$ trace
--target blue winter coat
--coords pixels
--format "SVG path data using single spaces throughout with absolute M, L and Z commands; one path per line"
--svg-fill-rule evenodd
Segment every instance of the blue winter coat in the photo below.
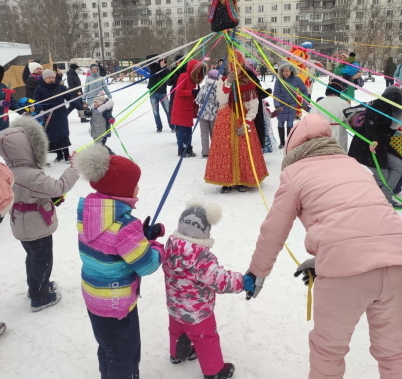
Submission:
M 44 125 L 47 125 L 45 130 L 50 143 L 61 143 L 69 136 L 68 115 L 66 106 L 61 106 L 61 107 L 45 115 L 46 120 Z M 41 79 L 39 84 L 34 91 L 33 99 L 38 102 L 49 98 L 67 91 L 66 87 L 60 84 L 47 84 Z M 41 110 L 45 111 L 58 105 L 64 104 L 65 100 L 70 100 L 72 97 L 71 93 L 66 93 L 66 94 L 58 96 L 50 100 L 45 101 L 39 105 Z M 76 109 L 81 110 L 83 109 L 81 104 L 76 101 L 70 102 Z M 46 122 L 50 116 L 50 122 Z
M 286 88 L 282 85 L 281 81 L 277 79 L 275 83 L 274 92 L 274 107 L 283 107 L 283 112 L 277 116 L 279 122 L 293 122 L 296 116 L 296 110 L 297 106 L 296 95 L 290 88 Z M 297 89 L 306 96 L 308 95 L 307 89 L 303 82 L 300 78 L 296 76 L 293 70 L 292 75 L 288 78 L 283 78 L 283 68 L 289 66 L 285 64 L 279 67 L 278 72 L 280 78 L 294 88 Z M 276 98 L 280 99 L 283 103 L 279 102 Z
M 5 129 L 9 127 L 9 117 L 6 121 L 3 117 L 0 117 L 0 131 Z M 0 101 L 2 100 L 6 100 L 6 93 L 2 90 L 9 88 L 2 83 L 0 83 Z M 19 103 L 15 101 L 13 97 L 11 97 L 11 101 L 10 102 L 11 104 L 9 110 L 14 110 L 19 109 Z M 0 106 L 0 115 L 4 114 L 6 109 Z
M 394 79 L 399 81 L 400 85 L 402 82 L 402 64 L 399 64 L 397 67 L 395 72 L 393 76 L 394 76 Z

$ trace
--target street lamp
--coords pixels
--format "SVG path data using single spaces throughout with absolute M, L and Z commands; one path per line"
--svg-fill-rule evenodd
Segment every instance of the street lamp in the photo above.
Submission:
M 100 44 L 101 50 L 102 64 L 104 65 L 105 56 L 104 53 L 103 33 L 102 26 L 101 16 L 101 12 L 100 7 L 99 0 L 97 0 L 98 14 L 98 18 L 100 37 Z

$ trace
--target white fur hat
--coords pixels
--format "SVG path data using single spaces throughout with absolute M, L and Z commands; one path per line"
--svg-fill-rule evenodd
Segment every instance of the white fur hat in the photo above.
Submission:
M 42 65 L 38 64 L 40 63 L 34 62 L 30 62 L 28 65 L 29 70 L 31 74 L 38 68 L 42 68 L 43 69 Z
M 181 234 L 188 237 L 198 239 L 208 239 L 210 234 L 211 226 L 218 223 L 221 218 L 221 209 L 218 205 L 213 203 L 207 204 L 201 199 L 192 199 L 186 203 L 186 208 L 182 213 L 179 219 L 177 231 Z

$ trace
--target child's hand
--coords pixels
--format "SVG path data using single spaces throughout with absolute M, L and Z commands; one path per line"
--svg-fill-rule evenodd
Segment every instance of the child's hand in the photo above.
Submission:
M 244 285 L 243 287 L 245 291 L 250 292 L 253 294 L 255 289 L 255 277 L 253 277 L 249 275 L 244 275 L 243 278 Z
M 248 270 L 243 278 L 245 283 L 244 284 L 244 288 L 246 292 L 246 300 L 250 300 L 252 298 L 256 298 L 263 287 L 263 284 L 265 280 L 265 278 L 256 277 L 252 272 L 249 271 Z M 251 288 L 250 284 L 252 283 L 252 284 L 255 288 Z M 251 281 L 250 280 L 245 278 L 247 277 L 251 278 Z M 245 282 L 248 281 L 248 283 Z
M 164 225 L 160 223 L 154 224 L 151 229 L 149 224 L 150 222 L 150 216 L 149 216 L 144 220 L 143 225 L 143 230 L 145 237 L 149 240 L 155 240 L 159 237 L 163 237 L 165 234 L 165 229 Z
M 63 195 L 59 197 L 51 198 L 52 203 L 57 207 L 62 203 L 65 201 L 65 196 Z

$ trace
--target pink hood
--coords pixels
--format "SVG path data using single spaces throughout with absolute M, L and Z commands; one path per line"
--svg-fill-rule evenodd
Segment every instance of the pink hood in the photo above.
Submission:
M 321 116 L 317 114 L 309 114 L 296 124 L 292 129 L 287 141 L 285 150 L 285 154 L 287 154 L 292 150 L 302 144 L 315 138 L 324 137 L 330 137 L 332 136 L 330 124 Z

